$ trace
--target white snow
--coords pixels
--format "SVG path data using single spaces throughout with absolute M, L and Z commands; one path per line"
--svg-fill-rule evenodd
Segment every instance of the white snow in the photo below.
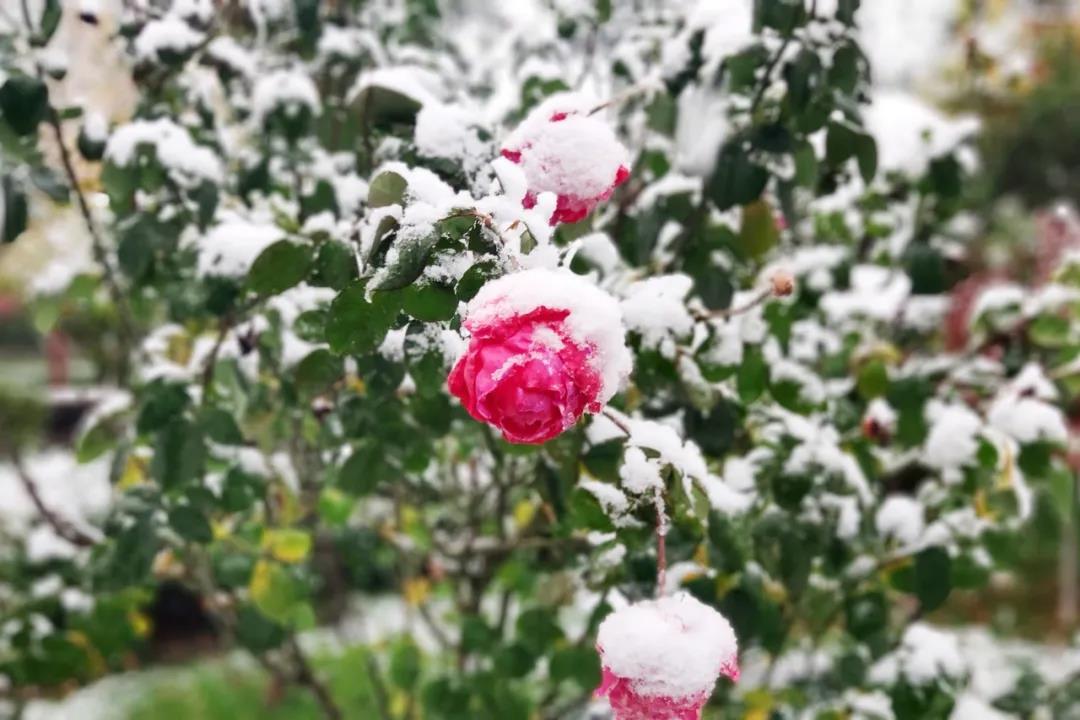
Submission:
M 663 483 L 660 473 L 662 468 L 661 463 L 654 459 L 649 459 L 639 447 L 628 447 L 625 451 L 622 465 L 619 470 L 619 474 L 623 487 L 632 494 L 639 495 L 663 490 Z
M 684 593 L 680 593 L 655 600 L 642 601 L 616 611 L 605 618 L 598 629 L 597 644 L 603 665 L 617 676 L 629 680 L 637 694 L 648 697 L 688 698 L 710 693 L 720 672 L 735 666 L 738 651 L 737 640 L 729 622 L 718 612 Z
M 943 403 L 934 399 L 927 403 L 926 415 L 931 425 L 923 449 L 923 459 L 932 467 L 943 470 L 956 468 L 971 463 L 978 449 L 978 436 L 982 427 L 982 422 L 978 415 L 967 406 L 959 403 Z
M 989 424 L 1022 443 L 1029 443 L 1042 440 L 1064 443 L 1069 436 L 1063 412 L 1051 402 L 1058 399 L 1058 391 L 1036 363 L 1029 363 L 1015 379 L 1000 390 L 991 404 L 987 414 Z
M 582 95 L 563 93 L 550 97 L 533 110 L 502 145 L 507 150 L 521 153 L 520 163 L 528 182 L 528 186 L 534 193 L 547 192 L 584 199 L 600 196 L 612 188 L 619 168 L 629 166 L 629 154 L 617 138 L 610 124 L 597 116 L 585 114 L 593 103 Z M 551 119 L 557 113 L 566 113 L 566 117 L 558 122 Z
M 622 491 L 612 485 L 595 480 L 583 479 L 578 482 L 579 487 L 591 493 L 597 500 L 606 514 L 610 517 L 617 526 L 621 525 L 621 519 L 630 509 L 630 501 Z
M 321 106 L 318 90 L 313 80 L 303 70 L 276 70 L 260 77 L 256 83 L 252 95 L 252 116 L 256 125 L 262 125 L 269 114 L 281 108 L 288 115 L 296 114 L 305 107 L 313 116 L 319 113 Z
M 879 534 L 886 539 L 893 539 L 904 546 L 913 546 L 919 539 L 925 526 L 924 511 L 923 505 L 913 498 L 903 495 L 891 495 L 882 503 L 875 516 L 875 526 Z
M 820 305 L 831 321 L 838 322 L 856 316 L 884 322 L 892 320 L 899 314 L 910 293 L 911 281 L 907 274 L 898 269 L 872 265 L 857 265 L 852 268 L 850 276 L 851 288 L 846 291 L 836 291 L 828 293 L 821 298 Z
M 286 237 L 284 232 L 276 226 L 266 222 L 255 222 L 234 218 L 213 227 L 196 243 L 199 253 L 197 271 L 200 276 L 213 276 L 240 277 L 246 274 L 259 254 L 271 244 Z
M 418 151 L 427 157 L 448 159 L 461 163 L 467 173 L 472 173 L 489 160 L 492 152 L 488 144 L 480 139 L 478 128 L 483 125 L 479 115 L 460 106 L 430 102 L 423 106 L 417 116 L 414 139 Z
M 176 53 L 184 53 L 190 51 L 203 41 L 205 35 L 193 29 L 178 14 L 170 14 L 158 20 L 152 20 L 145 25 L 134 40 L 134 49 L 136 57 L 142 61 L 160 60 L 162 52 L 169 51 Z
M 105 152 L 106 159 L 120 166 L 128 166 L 135 158 L 136 152 L 142 148 L 153 148 L 157 159 L 174 177 L 181 184 L 189 186 L 205 179 L 221 184 L 223 176 L 222 166 L 217 154 L 210 148 L 195 143 L 188 131 L 166 117 L 154 120 L 134 120 L 115 129 L 109 138 Z
M 236 72 L 246 77 L 254 77 L 257 71 L 257 63 L 254 55 L 247 49 L 241 45 L 232 37 L 225 35 L 218 35 L 207 45 L 206 52 L 207 56 L 227 66 Z
M 900 171 L 917 177 L 925 172 L 931 159 L 950 151 L 965 139 L 973 136 L 979 130 L 980 121 L 971 115 L 950 118 L 912 93 L 900 90 L 880 89 L 872 94 L 870 105 L 865 110 L 866 127 L 878 142 L 879 168 L 883 171 Z
M 683 273 L 657 276 L 634 282 L 625 289 L 620 306 L 627 329 L 640 333 L 643 347 L 657 349 L 667 340 L 679 340 L 687 337 L 693 328 L 694 320 L 687 309 L 685 299 L 693 285 L 693 280 Z
M 890 684 L 900 677 L 917 686 L 930 684 L 939 679 L 956 681 L 961 679 L 970 671 L 956 636 L 918 621 L 908 627 L 898 649 L 881 659 L 871 667 L 869 675 L 872 682 Z
M 603 384 L 596 401 L 603 406 L 617 392 L 630 373 L 633 359 L 625 344 L 623 323 L 618 304 L 610 295 L 583 277 L 566 270 L 533 269 L 506 275 L 487 283 L 469 303 L 463 320 L 466 326 L 479 326 L 508 317 L 526 314 L 540 307 L 568 309 L 570 313 L 564 322 L 571 338 L 584 347 L 593 349 L 589 364 L 599 375 Z

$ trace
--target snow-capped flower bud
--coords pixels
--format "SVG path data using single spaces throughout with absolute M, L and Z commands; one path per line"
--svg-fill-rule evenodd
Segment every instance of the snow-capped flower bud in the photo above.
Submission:
M 597 644 L 602 666 L 602 680 L 596 694 L 608 697 L 616 720 L 699 720 L 702 708 L 711 695 L 718 676 L 724 675 L 735 681 L 739 678 L 737 639 L 728 621 L 717 611 L 684 593 L 634 604 L 612 613 L 600 625 Z
M 497 426 L 509 442 L 540 444 L 560 434 L 577 421 L 584 412 L 599 412 L 630 373 L 632 358 L 625 344 L 621 315 L 616 300 L 584 278 L 567 271 L 536 269 L 507 275 L 485 285 L 468 306 L 463 324 L 471 333 L 470 344 L 449 375 L 448 387 L 475 419 Z
M 584 218 L 601 202 L 608 199 L 616 188 L 629 178 L 629 153 L 616 137 L 609 124 L 589 114 L 590 103 L 580 96 L 567 93 L 551 97 L 531 112 L 506 141 L 502 150 L 503 157 L 521 166 L 529 186 L 522 204 L 527 208 L 534 207 L 539 193 L 552 192 L 558 197 L 556 207 L 550 219 L 551 224 L 577 222 Z

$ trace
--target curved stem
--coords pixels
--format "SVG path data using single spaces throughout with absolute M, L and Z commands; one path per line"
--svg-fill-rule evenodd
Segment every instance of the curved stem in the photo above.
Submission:
M 96 544 L 96 540 L 67 519 L 60 517 L 46 505 L 40 493 L 36 483 L 23 464 L 21 457 L 17 450 L 13 448 L 9 452 L 12 464 L 23 487 L 39 515 L 50 527 L 57 536 L 78 547 L 90 547 Z

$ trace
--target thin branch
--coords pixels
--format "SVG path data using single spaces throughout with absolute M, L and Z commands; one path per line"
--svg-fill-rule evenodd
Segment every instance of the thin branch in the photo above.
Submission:
M 333 698 L 328 689 L 318 678 L 313 671 L 295 636 L 289 638 L 289 648 L 297 669 L 295 682 L 311 691 L 324 715 L 331 720 L 343 720 L 344 716 L 342 711 Z M 380 702 L 381 713 L 384 720 L 391 720 L 384 707 Z
M 658 598 L 665 594 L 667 563 L 666 543 L 667 523 L 664 514 L 663 506 L 658 499 L 657 504 L 656 534 L 657 552 L 657 586 L 656 593 Z
M 748 312 L 760 305 L 768 299 L 774 294 L 772 288 L 766 288 L 761 291 L 749 301 L 740 306 L 736 306 L 725 309 L 710 312 L 711 316 L 725 319 L 737 316 Z
M 47 116 L 47 121 L 52 129 L 66 177 L 76 197 L 79 208 L 91 240 L 92 249 L 95 259 L 102 268 L 105 282 L 119 313 L 121 329 L 126 341 L 130 342 L 134 337 L 132 313 L 125 294 L 119 284 L 116 273 L 108 256 L 103 239 L 94 220 L 90 206 L 81 188 L 65 141 L 59 116 L 55 108 L 50 106 Z
M 605 109 L 619 105 L 639 95 L 657 89 L 657 82 L 653 79 L 647 79 L 610 98 L 606 101 L 590 109 L 587 114 L 591 116 Z
M 203 369 L 202 382 L 202 402 L 205 403 L 214 378 L 215 368 L 218 356 L 225 340 L 232 325 L 231 316 L 226 315 L 221 318 L 219 325 L 219 331 L 214 344 L 207 358 Z
M 24 465 L 18 451 L 12 448 L 9 453 L 14 467 L 24 489 L 30 498 L 38 513 L 59 537 L 78 547 L 91 547 L 98 543 L 95 539 L 71 522 L 59 516 L 47 506 L 41 496 L 35 480 L 31 477 Z
M 611 409 L 605 408 L 602 414 L 609 420 L 628 437 L 632 435 L 631 429 L 628 423 L 614 412 Z

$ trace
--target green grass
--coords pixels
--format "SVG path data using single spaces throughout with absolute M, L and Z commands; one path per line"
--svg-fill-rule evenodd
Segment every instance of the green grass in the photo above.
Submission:
M 269 699 L 267 674 L 257 669 L 240 668 L 223 661 L 209 661 L 194 666 L 177 668 L 175 673 L 159 674 L 133 704 L 123 720 L 324 720 L 311 693 L 303 689 L 292 687 L 275 699 Z M 313 665 L 320 678 L 324 679 L 347 719 L 366 720 L 377 716 L 371 689 L 364 667 L 365 649 L 353 648 L 339 656 L 314 658 Z

